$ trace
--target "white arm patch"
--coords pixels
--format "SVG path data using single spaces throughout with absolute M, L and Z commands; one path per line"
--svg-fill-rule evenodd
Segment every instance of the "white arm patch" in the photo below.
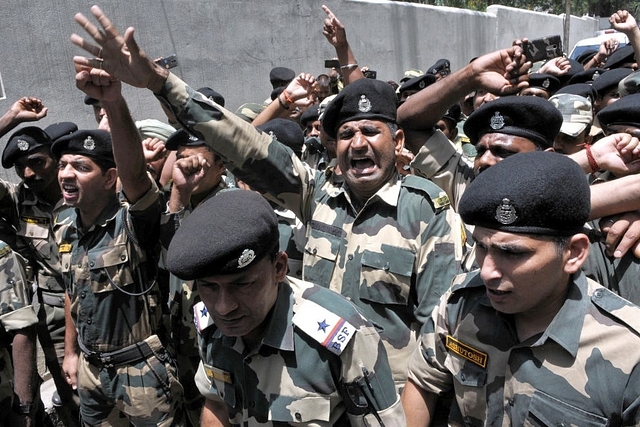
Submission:
M 194 313 L 194 321 L 197 331 L 200 332 L 209 326 L 213 325 L 214 322 L 205 305 L 204 306 L 204 302 L 201 301 L 194 305 L 193 309 Z
M 292 320 L 293 324 L 299 328 L 334 354 L 340 355 L 350 340 L 356 332 L 356 328 L 340 317 L 321 306 L 311 301 L 306 300 L 297 311 Z

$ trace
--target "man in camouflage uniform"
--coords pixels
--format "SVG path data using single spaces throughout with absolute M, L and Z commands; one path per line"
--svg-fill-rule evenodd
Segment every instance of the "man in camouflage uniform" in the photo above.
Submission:
M 350 426 L 403 426 L 405 421 L 384 348 L 373 325 L 360 314 L 355 306 L 344 298 L 324 288 L 286 276 L 288 255 L 280 250 L 277 217 L 269 203 L 253 191 L 223 191 L 194 210 L 177 232 L 168 250 L 168 268 L 177 276 L 196 281 L 202 302 L 196 306 L 195 315 L 200 334 L 201 363 L 196 378 L 200 390 L 207 399 L 202 416 L 202 425 L 272 426 L 279 425 Z
M 27 276 L 37 284 L 38 315 L 39 319 L 38 332 L 39 339 L 44 352 L 46 364 L 55 383 L 58 396 L 53 404 L 65 402 L 65 407 L 60 412 L 71 410 L 71 414 L 64 414 L 69 424 L 73 424 L 77 414 L 77 403 L 73 402 L 73 393 L 63 377 L 61 367 L 64 354 L 64 287 L 57 247 L 53 232 L 54 218 L 64 216 L 68 210 L 63 204 L 57 178 L 57 162 L 51 155 L 49 151 L 53 138 L 69 132 L 73 123 L 52 125 L 48 127 L 49 133 L 35 126 L 23 127 L 11 136 L 2 154 L 2 167 L 7 168 L 15 167 L 16 174 L 22 179 L 18 185 L 0 180 L 0 216 L 4 217 L 16 231 L 15 242 L 12 247 L 28 260 Z
M 34 425 L 34 415 L 38 406 L 36 353 L 35 336 L 35 330 L 38 320 L 31 304 L 31 291 L 25 276 L 24 261 L 17 253 L 13 252 L 7 243 L 0 241 L 0 283 L 2 287 L 0 294 L 0 426 L 27 426 Z
M 139 135 L 122 94 L 119 82 L 99 78 L 100 70 L 80 70 L 75 79 L 79 88 L 102 103 L 110 119 L 111 134 L 101 130 L 80 130 L 57 140 L 51 148 L 52 154 L 59 158 L 59 181 L 65 203 L 75 208 L 69 220 L 55 225 L 63 271 L 67 284 L 65 303 L 66 327 L 64 369 L 70 383 L 79 390 L 81 419 L 87 425 L 127 426 L 131 424 L 180 425 L 179 404 L 182 398 L 182 389 L 176 378 L 176 368 L 158 333 L 162 314 L 156 274 L 157 261 L 154 255 L 158 245 L 161 198 L 156 184 L 147 172 Z M 122 190 L 120 198 L 115 190 L 118 180 Z
M 325 131 L 338 138 L 338 161 L 344 184 L 336 184 L 332 179 L 333 174 L 312 170 L 275 139 L 257 130 L 230 112 L 210 102 L 168 71 L 158 68 L 140 50 L 130 57 L 121 58 L 124 41 L 115 26 L 102 27 L 116 43 L 97 41 L 101 47 L 89 43 L 76 35 L 71 40 L 94 54 L 103 53 L 104 60 L 100 65 L 96 60 L 76 57 L 77 62 L 90 67 L 101 66 L 117 78 L 139 87 L 149 87 L 187 129 L 203 139 L 218 153 L 233 174 L 256 190 L 295 213 L 307 228 L 307 242 L 304 255 L 303 278 L 333 290 L 351 299 L 373 323 L 380 327 L 381 337 L 388 352 L 396 383 L 401 387 L 406 377 L 406 361 L 415 346 L 420 327 L 458 269 L 456 259 L 462 256 L 460 226 L 456 224 L 444 193 L 429 181 L 415 177 L 400 178 L 395 167 L 396 153 L 404 142 L 404 133 L 396 127 L 396 96 L 392 88 L 383 82 L 365 78 L 348 86 L 328 105 L 324 118 Z M 290 101 L 306 99 L 313 90 L 313 77 L 302 73 L 287 87 L 275 102 L 283 109 L 292 108 Z M 85 29 L 99 31 L 80 13 L 75 18 Z M 110 20 L 97 8 L 91 8 L 94 15 L 100 18 L 103 25 Z
M 449 292 L 443 297 L 425 326 L 420 345 L 409 364 L 409 379 L 402 398 L 409 427 L 428 425 L 437 399 L 455 394 L 448 425 L 576 425 L 628 426 L 640 424 L 640 309 L 585 277 L 580 268 L 589 254 L 589 239 L 582 231 L 590 210 L 590 191 L 582 169 L 564 155 L 546 152 L 518 153 L 489 168 L 475 179 L 460 201 L 460 214 L 465 222 L 476 226 L 474 232 L 480 270 L 457 278 Z
M 222 162 L 203 141 L 180 129 L 172 134 L 167 140 L 166 145 L 167 150 L 176 151 L 176 160 L 173 165 L 172 180 L 168 196 L 167 210 L 161 215 L 161 239 L 164 251 L 168 248 L 170 242 L 183 219 L 189 216 L 195 207 L 213 197 L 221 190 L 227 187 L 225 182 L 222 178 L 225 170 Z M 204 402 L 204 398 L 197 389 L 194 378 L 200 360 L 197 342 L 197 333 L 194 322 L 193 309 L 200 299 L 193 281 L 182 280 L 171 273 L 169 277 L 168 318 L 168 349 L 175 358 L 178 368 L 180 382 L 184 389 L 184 408 L 191 425 L 198 425 Z

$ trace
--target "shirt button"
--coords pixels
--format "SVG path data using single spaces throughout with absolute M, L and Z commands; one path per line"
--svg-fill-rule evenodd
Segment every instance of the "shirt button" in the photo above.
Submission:
M 313 255 L 316 255 L 317 253 L 317 248 L 314 248 L 312 251 Z
M 353 255 L 351 254 L 348 255 L 348 260 L 353 260 Z
M 463 372 L 461 375 L 461 379 L 464 381 L 466 381 L 466 376 Z
M 508 402 L 509 406 L 514 406 L 514 400 L 510 398 L 509 397 Z
M 82 292 L 80 295 L 81 298 L 85 298 L 86 296 L 86 292 Z
M 126 260 L 126 256 L 125 255 L 121 255 L 120 257 L 121 261 L 125 261 Z
M 300 413 L 298 412 L 296 412 L 295 417 L 297 421 L 301 421 L 302 417 Z
M 95 266 L 95 262 L 91 261 L 89 264 L 90 267 L 94 267 Z
M 567 425 L 563 422 L 559 422 L 555 424 L 557 425 L 555 426 L 560 427 L 564 427 Z
M 91 323 L 92 325 L 92 319 L 90 318 L 88 319 L 87 319 L 86 323 L 90 325 Z
M 385 271 L 389 271 L 390 267 L 388 261 L 383 268 L 384 270 Z
M 599 289 L 594 292 L 594 297 L 597 298 L 601 298 L 602 296 L 602 291 L 603 290 Z
M 29 232 L 29 236 L 33 236 L 33 232 Z

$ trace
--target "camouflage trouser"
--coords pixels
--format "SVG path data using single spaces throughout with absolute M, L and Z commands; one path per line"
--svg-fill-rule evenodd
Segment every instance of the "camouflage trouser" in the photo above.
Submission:
M 183 426 L 180 404 L 183 394 L 182 385 L 177 381 L 175 363 L 155 335 L 145 340 L 155 353 L 144 360 L 118 367 L 97 367 L 88 362 L 86 356 L 81 353 L 78 365 L 78 392 L 80 399 L 80 410 L 82 421 L 87 426 L 128 426 L 132 424 L 136 426 Z

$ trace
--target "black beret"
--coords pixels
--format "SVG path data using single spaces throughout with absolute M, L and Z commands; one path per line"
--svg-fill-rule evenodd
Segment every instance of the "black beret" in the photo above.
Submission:
M 447 59 L 443 58 L 438 60 L 435 64 L 428 68 L 427 73 L 427 74 L 431 74 L 434 75 L 440 73 L 444 71 L 448 74 L 450 73 L 450 61 Z
M 181 224 L 170 244 L 167 256 L 167 267 L 170 272 L 186 281 L 219 274 L 234 274 L 242 272 L 267 256 L 275 254 L 279 246 L 278 218 L 269 203 L 256 192 L 244 190 L 225 190 L 212 197 L 196 208 Z
M 277 88 L 273 89 L 270 95 L 270 99 L 273 101 L 275 101 L 278 96 L 284 91 L 285 87 L 281 86 L 279 87 L 275 87 Z
M 176 131 L 170 135 L 165 144 L 165 148 L 168 150 L 175 151 L 181 146 L 202 146 L 206 145 L 205 141 L 201 140 L 196 136 L 192 134 L 181 128 Z
M 115 167 L 115 163 L 113 155 L 111 137 L 109 132 L 98 129 L 92 130 L 78 130 L 55 141 L 51 147 L 51 151 L 54 156 L 59 159 L 64 154 L 77 154 L 89 157 L 109 167 Z
M 259 130 L 268 134 L 273 138 L 292 149 L 296 154 L 300 157 L 304 142 L 304 135 L 300 126 L 291 120 L 280 118 L 275 118 L 263 124 L 255 127 Z
M 419 91 L 434 83 L 437 79 L 434 74 L 423 74 L 423 75 L 416 77 L 410 79 L 406 81 L 399 87 L 398 92 L 401 94 L 406 91 Z
M 288 83 L 294 79 L 296 75 L 294 71 L 288 68 L 284 67 L 274 67 L 270 72 L 270 82 L 274 88 L 280 84 L 284 84 Z
M 591 69 L 584 70 L 572 76 L 568 83 L 569 84 L 588 83 L 592 83 L 599 78 L 602 74 L 606 72 L 606 70 L 602 68 L 589 68 Z
M 633 46 L 629 44 L 619 48 L 610 55 L 605 62 L 604 68 L 609 69 L 613 69 L 620 68 L 622 65 L 635 62 Z
M 223 96 L 219 93 L 209 87 L 203 87 L 196 90 L 205 96 L 205 97 L 219 105 L 223 107 L 225 106 L 225 100 Z
M 570 94 L 579 95 L 583 97 L 588 99 L 593 104 L 597 98 L 597 94 L 595 90 L 590 84 L 582 83 L 578 83 L 561 87 L 556 93 L 556 95 L 561 94 Z
M 583 65 L 585 64 L 595 56 L 598 52 L 598 50 L 594 49 L 588 49 L 583 52 L 574 59 L 579 63 Z
M 623 97 L 631 94 L 640 92 L 640 72 L 636 70 L 632 73 L 619 82 L 618 88 L 620 96 Z
M 31 153 L 43 146 L 49 147 L 52 143 L 52 141 L 48 134 L 40 128 L 33 126 L 29 126 L 20 129 L 12 134 L 2 154 L 2 166 L 5 168 L 11 168 L 17 159 L 23 156 Z
M 444 115 L 443 118 L 452 122 L 453 122 L 455 126 L 460 120 L 461 114 L 461 109 L 460 105 L 457 103 L 450 107 Z
M 590 212 L 590 189 L 584 173 L 578 164 L 564 155 L 553 152 L 535 151 L 515 154 L 484 170 L 467 187 L 459 202 L 459 213 L 465 223 L 497 230 L 508 232 L 552 236 L 568 236 L 581 232 Z
M 78 130 L 78 126 L 72 122 L 59 122 L 50 125 L 43 130 L 48 134 L 52 141 L 56 141 L 60 137 L 70 134 Z
M 100 102 L 99 100 L 89 96 L 90 95 L 85 95 L 84 99 L 84 103 L 87 105 L 92 105 L 96 104 Z
M 592 84 L 593 88 L 595 89 L 599 96 L 603 96 L 607 91 L 617 87 L 619 82 L 634 71 L 629 68 L 618 68 L 609 70 L 601 74 Z
M 561 84 L 559 79 L 552 75 L 544 73 L 533 73 L 529 75 L 529 87 L 541 88 L 548 92 L 551 96 L 560 88 Z
M 369 119 L 396 123 L 397 114 L 397 97 L 392 87 L 384 81 L 371 79 L 359 79 L 345 87 L 327 106 L 322 119 L 325 132 L 332 138 L 337 138 L 337 129 L 344 123 L 349 121 Z
M 568 82 L 574 75 L 584 71 L 584 67 L 578 62 L 572 59 L 568 58 L 569 64 L 570 62 L 570 67 L 567 73 L 561 76 L 557 76 L 560 81 L 561 85 L 564 85 L 568 83 Z
M 315 104 L 303 111 L 300 117 L 300 124 L 305 128 L 309 122 L 313 122 L 319 119 L 319 104 Z
M 625 125 L 640 128 L 640 94 L 635 93 L 625 96 L 616 101 L 604 108 L 597 114 L 597 118 L 602 128 L 611 125 Z
M 547 100 L 538 97 L 528 96 L 509 96 L 496 99 L 483 105 L 471 114 L 464 124 L 464 132 L 470 139 L 471 143 L 476 144 L 485 133 L 498 133 L 523 137 L 528 139 L 536 145 L 546 149 L 552 146 L 562 124 L 562 114 Z

